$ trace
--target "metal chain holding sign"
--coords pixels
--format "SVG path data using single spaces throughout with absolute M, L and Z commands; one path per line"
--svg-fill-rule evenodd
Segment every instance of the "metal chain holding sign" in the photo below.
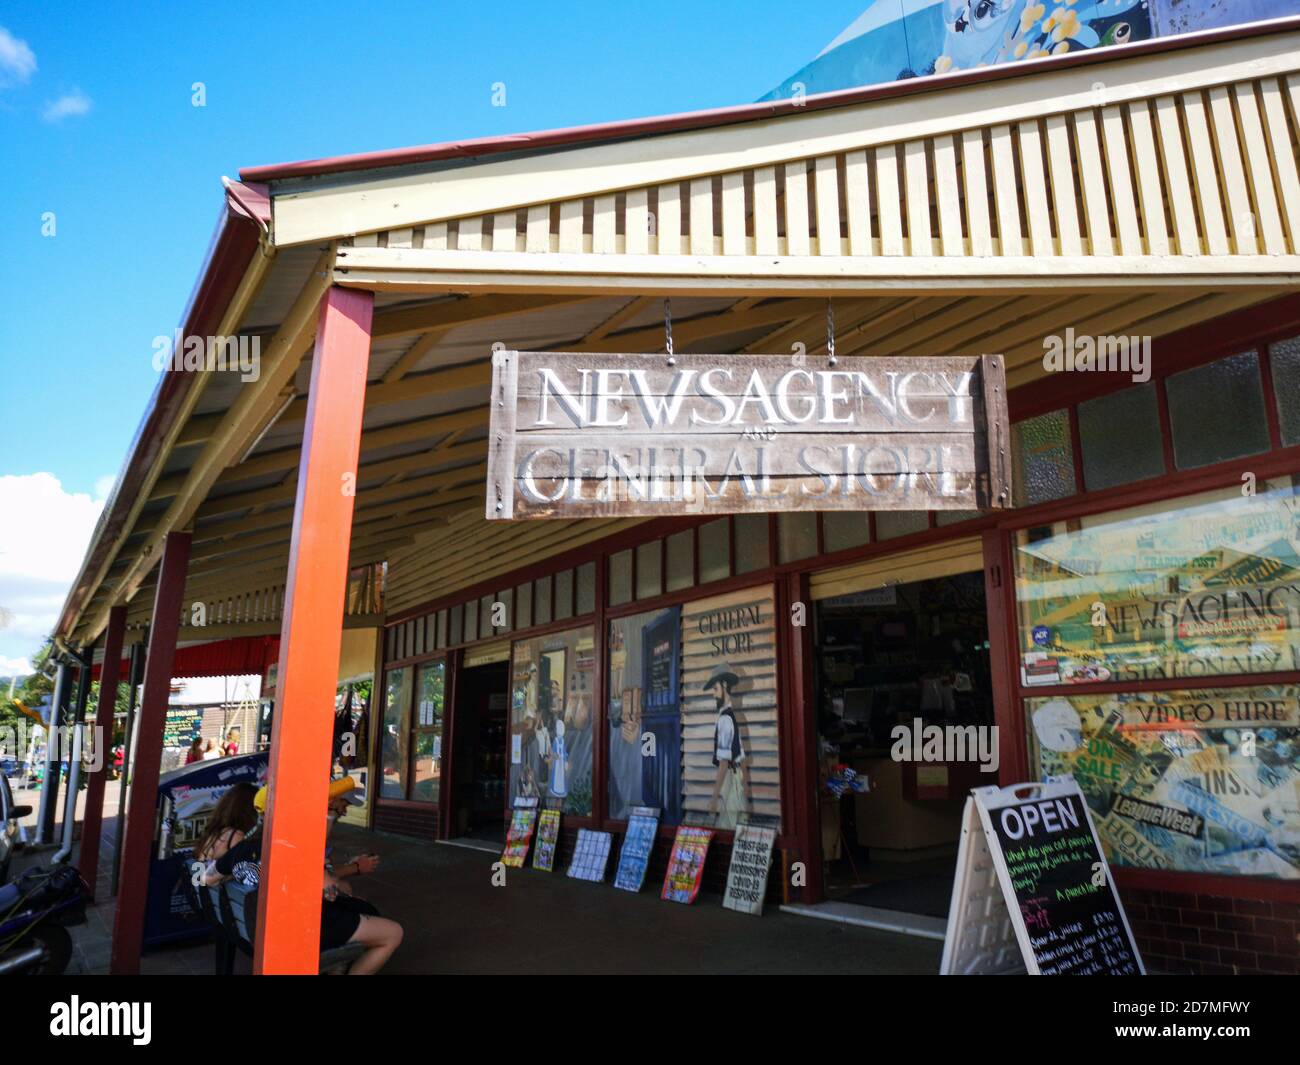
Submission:
M 676 366 L 673 342 L 671 312 L 671 302 L 670 298 L 665 298 L 664 305 L 664 318 L 666 342 L 667 362 L 668 366 Z
M 832 301 L 828 298 L 826 316 L 827 342 L 829 362 L 831 366 L 837 365 L 837 359 L 835 350 L 834 314 Z

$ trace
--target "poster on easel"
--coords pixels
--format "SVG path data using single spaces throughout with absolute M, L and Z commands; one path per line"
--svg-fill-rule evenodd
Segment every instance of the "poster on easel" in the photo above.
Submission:
M 735 831 L 727 880 L 723 901 L 724 908 L 757 916 L 762 914 L 776 833 L 775 827 L 747 820 L 741 823 Z
M 506 867 L 523 868 L 538 816 L 538 802 L 536 798 L 517 798 L 508 830 L 505 847 L 503 851 L 501 861 Z
M 684 825 L 678 827 L 661 893 L 661 899 L 686 904 L 692 903 L 698 894 L 708 850 L 714 834 L 712 829 L 695 826 Z
M 549 808 L 540 812 L 537 831 L 537 837 L 533 855 L 533 868 L 548 872 L 553 871 L 556 846 L 559 834 L 560 814 L 559 809 Z
M 579 829 L 574 851 L 567 874 L 571 878 L 597 882 L 603 881 L 611 847 L 612 838 L 611 833 L 585 829 Z
M 944 974 L 1023 973 L 1034 975 L 1146 975 L 1143 965 L 1079 784 L 1067 777 L 1049 782 L 974 789 L 967 799 L 940 972 Z
M 638 806 L 631 809 L 628 821 L 628 826 L 620 851 L 614 884 L 617 889 L 638 893 L 643 886 L 659 823 L 659 810 L 652 807 Z

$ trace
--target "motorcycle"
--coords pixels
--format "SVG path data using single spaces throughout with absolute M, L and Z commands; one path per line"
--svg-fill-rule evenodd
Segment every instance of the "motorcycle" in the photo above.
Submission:
M 0 975 L 19 972 L 37 975 L 57 975 L 65 970 L 72 956 L 73 944 L 67 926 L 85 923 L 87 888 L 78 871 L 68 864 L 48 867 L 34 867 L 23 872 L 14 882 L 0 886 Z

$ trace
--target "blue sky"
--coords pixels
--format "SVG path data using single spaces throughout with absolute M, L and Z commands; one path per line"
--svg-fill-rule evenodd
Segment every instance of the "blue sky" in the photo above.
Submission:
M 7 253 L 0 257 L 0 364 L 8 414 L 0 426 L 0 612 L 0 673 L 35 648 L 76 567 L 97 506 L 118 469 L 154 384 L 152 339 L 175 328 L 202 260 L 221 203 L 220 178 L 244 166 L 741 103 L 755 100 L 815 55 L 862 11 L 867 0 L 821 0 L 812 6 L 772 0 L 717 4 L 664 0 L 652 5 L 576 3 L 376 3 L 179 5 L 139 3 L 9 4 L 0 10 L 0 155 L 3 177 L 0 218 Z M 14 533 L 13 511 L 33 512 L 38 531 Z M 505 83 L 507 107 L 492 107 L 491 85 Z M 206 107 L 190 104 L 195 81 L 206 87 Z M 55 236 L 41 234 L 45 213 L 54 213 Z

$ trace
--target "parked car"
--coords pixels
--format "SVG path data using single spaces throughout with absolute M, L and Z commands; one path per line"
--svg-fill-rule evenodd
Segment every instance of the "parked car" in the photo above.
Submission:
M 7 884 L 9 868 L 13 853 L 25 843 L 25 833 L 18 822 L 32 811 L 30 806 L 19 806 L 14 803 L 7 776 L 0 774 L 0 885 Z

